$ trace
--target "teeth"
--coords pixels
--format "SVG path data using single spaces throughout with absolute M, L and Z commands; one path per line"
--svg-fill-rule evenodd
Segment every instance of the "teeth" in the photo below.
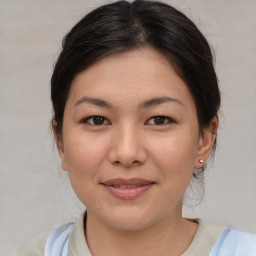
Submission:
M 113 185 L 114 187 L 119 188 L 135 188 L 141 186 L 139 185 Z

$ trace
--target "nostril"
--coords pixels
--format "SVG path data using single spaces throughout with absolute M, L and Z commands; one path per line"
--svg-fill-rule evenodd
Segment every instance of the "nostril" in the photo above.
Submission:
M 115 165 L 121 165 L 125 167 L 131 167 L 132 166 L 141 164 L 140 161 L 136 160 L 135 160 L 131 162 L 127 162 L 123 161 L 122 162 L 120 161 L 116 161 L 112 163 Z
M 113 146 L 110 150 L 108 156 L 108 158 L 112 164 L 116 166 L 120 165 L 121 166 L 128 167 L 136 165 L 140 165 L 144 163 L 146 161 L 147 157 L 147 155 L 145 149 L 142 147 L 137 146 L 139 145 L 134 144 L 133 147 L 127 147 L 129 146 L 123 147 L 115 147 Z

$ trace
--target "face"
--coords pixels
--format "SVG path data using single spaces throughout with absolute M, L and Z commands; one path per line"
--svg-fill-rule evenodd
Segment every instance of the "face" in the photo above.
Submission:
M 171 216 L 175 218 L 181 215 L 181 205 L 183 195 L 190 181 L 193 169 L 201 167 L 199 159 L 207 159 L 212 141 L 204 139 L 199 132 L 195 103 L 185 83 L 179 78 L 170 64 L 161 54 L 149 49 L 141 49 L 113 55 L 99 61 L 80 73 L 74 78 L 64 111 L 62 140 L 59 150 L 63 169 L 68 171 L 71 183 L 78 197 L 87 208 L 87 214 L 107 225 L 119 229 L 132 230 L 145 228 Z

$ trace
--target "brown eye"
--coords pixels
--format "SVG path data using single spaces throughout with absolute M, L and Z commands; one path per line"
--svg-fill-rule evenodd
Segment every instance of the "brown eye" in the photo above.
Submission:
M 153 125 L 163 125 L 168 124 L 173 122 L 171 118 L 164 116 L 155 116 L 151 118 L 150 118 L 148 122 L 148 124 Z
M 92 116 L 87 118 L 82 122 L 87 123 L 88 123 L 88 124 L 97 126 L 109 124 L 109 123 L 106 118 L 105 118 L 101 116 Z
M 154 117 L 153 119 L 155 124 L 160 125 L 165 123 L 166 119 L 167 118 L 161 117 Z

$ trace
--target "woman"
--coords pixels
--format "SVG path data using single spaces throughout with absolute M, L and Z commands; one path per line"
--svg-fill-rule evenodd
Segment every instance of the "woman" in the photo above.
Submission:
M 163 3 L 147 1 L 120 1 L 100 7 L 88 14 L 72 28 L 63 41 L 63 49 L 55 66 L 51 82 L 51 92 L 54 114 L 52 125 L 63 169 L 68 172 L 71 183 L 76 194 L 88 211 L 74 224 L 66 224 L 53 231 L 40 235 L 22 249 L 15 255 L 188 255 L 256 255 L 256 236 L 220 227 L 206 226 L 198 220 L 186 219 L 182 217 L 182 204 L 184 193 L 192 178 L 200 180 L 203 174 L 205 163 L 215 148 L 218 125 L 218 112 L 220 104 L 220 96 L 217 79 L 213 65 L 213 58 L 208 42 L 192 22 L 177 10 Z

